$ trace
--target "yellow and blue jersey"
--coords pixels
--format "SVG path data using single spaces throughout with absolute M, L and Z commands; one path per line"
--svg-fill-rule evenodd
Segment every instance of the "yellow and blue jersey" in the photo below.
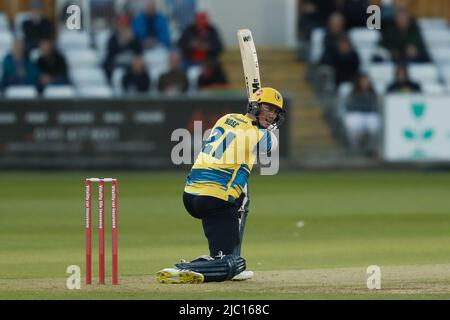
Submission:
M 246 184 L 256 159 L 258 149 L 265 152 L 269 152 L 271 147 L 271 138 L 270 134 L 267 130 L 259 128 L 252 123 L 252 119 L 242 114 L 228 114 L 219 119 L 214 126 L 208 139 L 204 142 L 203 147 L 195 162 L 187 179 L 184 191 L 191 194 L 216 197 L 223 200 L 232 202 L 240 196 Z

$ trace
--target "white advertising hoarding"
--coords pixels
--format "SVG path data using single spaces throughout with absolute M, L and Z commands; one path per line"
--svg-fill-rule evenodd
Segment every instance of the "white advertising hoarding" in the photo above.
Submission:
M 385 98 L 384 109 L 384 158 L 386 161 L 411 162 L 450 162 L 450 96 L 397 95 L 390 95 Z

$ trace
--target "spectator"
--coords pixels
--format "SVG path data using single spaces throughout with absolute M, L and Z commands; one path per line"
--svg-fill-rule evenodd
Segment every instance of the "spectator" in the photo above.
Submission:
M 323 46 L 325 55 L 327 55 L 331 57 L 335 55 L 338 49 L 338 42 L 341 37 L 346 37 L 345 24 L 345 20 L 342 14 L 335 12 L 330 16 L 326 33 L 324 39 Z
M 188 80 L 186 74 L 183 69 L 181 65 L 180 57 L 178 53 L 174 51 L 170 56 L 170 70 L 161 76 L 159 80 L 158 87 L 158 91 L 166 95 L 175 95 L 187 92 L 188 86 Z
M 313 29 L 325 27 L 330 16 L 334 8 L 332 1 L 328 0 L 305 0 L 300 3 L 299 31 L 299 37 L 304 41 L 309 42 L 311 33 Z
M 133 57 L 131 65 L 127 69 L 122 79 L 122 83 L 123 91 L 127 93 L 145 93 L 149 92 L 150 88 L 150 77 L 148 73 L 143 59 L 141 55 L 137 55 Z
M 124 67 L 130 65 L 131 62 L 134 55 L 142 53 L 142 48 L 139 41 L 135 37 L 130 27 L 130 22 L 127 16 L 121 16 L 117 18 L 116 27 L 108 42 L 107 49 L 107 54 L 103 66 L 108 79 L 110 79 L 113 71 L 115 67 Z
M 30 18 L 24 21 L 22 25 L 27 55 L 28 55 L 31 50 L 37 48 L 41 40 L 49 40 L 53 38 L 54 32 L 54 27 L 48 18 L 44 16 L 43 9 L 43 5 L 41 0 L 31 0 L 31 7 Z
M 219 61 L 215 60 L 208 60 L 203 63 L 201 67 L 201 71 L 198 82 L 198 86 L 201 90 L 214 89 L 222 89 L 227 87 L 228 81 L 225 74 Z
M 417 63 L 430 61 L 418 26 L 406 9 L 401 9 L 396 12 L 394 22 L 390 25 L 388 25 L 383 29 L 381 45 L 389 50 L 394 61 L 398 63 L 408 63 L 413 62 Z
M 355 27 L 366 27 L 367 17 L 366 11 L 369 5 L 369 0 L 340 0 L 339 3 L 340 10 L 345 18 L 347 31 Z
M 346 100 L 345 105 L 344 123 L 350 148 L 352 151 L 356 151 L 362 147 L 370 152 L 373 147 L 380 130 L 380 116 L 378 112 L 377 97 L 368 77 L 364 74 L 358 74 L 353 81 L 353 87 L 352 91 Z M 366 143 L 366 145 L 361 145 L 362 143 Z
M 170 36 L 167 18 L 156 11 L 156 5 L 154 0 L 148 0 L 145 11 L 137 16 L 133 21 L 132 26 L 134 34 L 141 43 L 144 49 L 153 49 L 159 46 L 170 47 Z
M 223 45 L 218 32 L 215 27 L 210 24 L 207 14 L 202 12 L 196 14 L 195 23 L 187 28 L 183 33 L 179 41 L 179 46 L 182 50 L 183 58 L 186 67 L 193 65 L 199 65 L 208 60 L 217 60 L 223 49 Z
M 393 83 L 388 86 L 387 93 L 416 93 L 421 92 L 421 88 L 419 84 L 409 79 L 407 68 L 405 65 L 399 64 L 396 69 L 396 78 Z
M 16 41 L 13 48 L 12 52 L 10 54 L 6 55 L 3 61 L 3 75 L 1 83 L 2 87 L 4 88 L 11 85 L 37 85 L 38 77 L 38 71 L 36 67 L 27 57 L 25 51 L 23 42 L 19 41 Z
M 323 57 L 322 63 L 329 65 L 333 68 L 335 77 L 335 82 L 336 88 L 343 82 L 352 80 L 359 70 L 360 62 L 358 55 L 354 49 L 350 41 L 347 37 L 343 37 L 338 40 L 338 45 L 336 54 L 329 54 L 325 53 Z
M 68 82 L 67 64 L 65 59 L 63 55 L 55 48 L 50 40 L 41 40 L 39 46 L 40 52 L 40 56 L 37 61 L 37 65 L 40 72 L 39 85 L 39 89 L 42 90 L 46 85 L 53 84 L 67 84 Z

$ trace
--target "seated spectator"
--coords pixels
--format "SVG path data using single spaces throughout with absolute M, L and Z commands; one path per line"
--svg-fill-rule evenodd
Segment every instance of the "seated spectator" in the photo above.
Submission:
M 328 0 L 305 0 L 300 2 L 300 14 L 298 27 L 299 31 L 299 37 L 304 41 L 309 42 L 311 33 L 313 29 L 325 27 L 330 16 L 334 8 L 332 1 Z
M 37 85 L 38 79 L 39 74 L 37 68 L 27 57 L 25 51 L 23 42 L 19 41 L 16 41 L 13 48 L 12 52 L 10 54 L 6 55 L 3 61 L 3 74 L 1 84 L 3 88 L 12 85 Z
M 322 64 L 326 64 L 332 67 L 334 71 L 335 78 L 335 82 L 336 88 L 343 82 L 352 80 L 354 76 L 358 73 L 360 64 L 360 60 L 357 53 L 354 49 L 350 41 L 347 37 L 341 37 L 338 41 L 337 51 L 333 54 L 325 52 L 322 60 Z
M 195 23 L 187 28 L 183 33 L 179 41 L 179 46 L 182 50 L 183 58 L 186 67 L 193 65 L 199 65 L 208 60 L 217 60 L 223 49 L 223 45 L 218 32 L 214 26 L 210 24 L 207 14 L 202 12 L 196 14 Z
M 135 35 L 142 45 L 144 49 L 152 49 L 159 46 L 170 47 L 171 43 L 168 22 L 166 17 L 156 11 L 156 4 L 154 0 L 148 0 L 146 4 L 146 8 L 144 12 L 136 16 L 132 23 L 132 28 Z
M 40 52 L 40 56 L 36 63 L 40 73 L 39 84 L 39 89 L 42 90 L 46 85 L 53 84 L 68 84 L 68 73 L 67 64 L 65 59 L 63 55 L 55 48 L 50 40 L 42 40 L 39 46 Z
M 25 43 L 27 56 L 31 50 L 37 48 L 41 40 L 49 40 L 53 38 L 54 34 L 54 27 L 51 21 L 44 15 L 43 10 L 43 4 L 41 0 L 31 0 L 31 14 L 30 18 L 24 21 L 22 27 Z
M 349 146 L 352 151 L 356 151 L 362 147 L 366 150 L 370 151 L 375 145 L 380 129 L 380 116 L 378 112 L 377 100 L 377 96 L 373 88 L 367 75 L 360 74 L 354 77 L 352 91 L 345 101 L 344 125 L 346 130 Z M 360 144 L 365 143 L 365 145 Z
M 149 92 L 151 83 L 149 74 L 146 68 L 145 63 L 141 55 L 136 55 L 133 59 L 131 65 L 127 69 L 122 79 L 122 86 L 124 92 L 133 94 L 140 93 L 145 93 Z
M 201 90 L 216 89 L 223 89 L 228 87 L 228 81 L 225 74 L 219 61 L 215 60 L 209 60 L 204 62 L 201 66 L 201 71 L 198 82 L 198 86 Z
M 393 83 L 388 86 L 387 91 L 389 93 L 417 93 L 421 92 L 421 88 L 419 84 L 409 79 L 407 68 L 405 65 L 398 65 L 396 71 L 396 77 Z
M 345 20 L 342 14 L 335 12 L 329 17 L 328 25 L 324 39 L 323 46 L 325 55 L 332 56 L 337 52 L 339 39 L 346 36 L 345 24 Z
M 169 59 L 170 66 L 170 70 L 162 75 L 159 79 L 158 86 L 158 91 L 166 95 L 175 95 L 183 93 L 187 91 L 189 85 L 187 76 L 182 67 L 179 54 L 176 52 L 172 52 Z
M 393 60 L 397 63 L 415 63 L 428 62 L 429 58 L 418 26 L 417 24 L 410 15 L 407 10 L 401 9 L 396 12 L 394 22 L 382 29 L 382 36 L 381 45 L 390 51 Z
M 110 79 L 113 71 L 115 67 L 124 67 L 130 65 L 131 62 L 134 55 L 142 53 L 142 48 L 139 41 L 135 37 L 131 29 L 129 20 L 127 16 L 118 16 L 116 27 L 108 42 L 107 49 L 107 54 L 103 66 L 108 79 Z

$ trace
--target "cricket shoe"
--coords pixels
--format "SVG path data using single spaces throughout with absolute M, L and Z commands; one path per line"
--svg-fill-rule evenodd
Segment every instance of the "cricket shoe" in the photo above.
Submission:
M 203 274 L 199 273 L 189 270 L 182 270 L 175 268 L 166 268 L 156 273 L 156 279 L 158 283 L 169 284 L 190 284 L 203 283 L 204 279 Z
M 234 276 L 231 280 L 234 281 L 243 281 L 248 280 L 254 277 L 254 272 L 249 270 L 246 270 Z

